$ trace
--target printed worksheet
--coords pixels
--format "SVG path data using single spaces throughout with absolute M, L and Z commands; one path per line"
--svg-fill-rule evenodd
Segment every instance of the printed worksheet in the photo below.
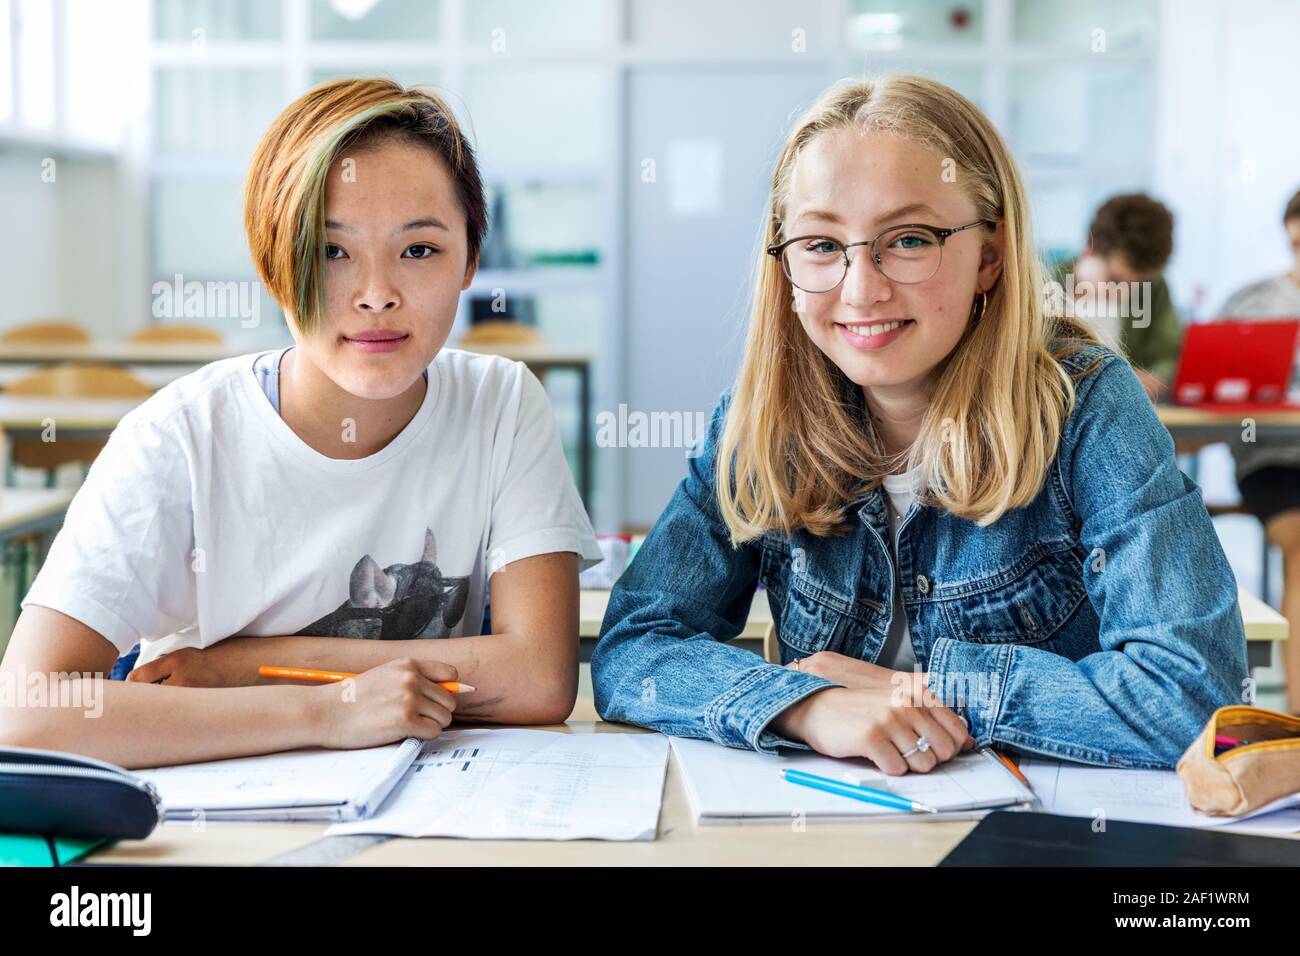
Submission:
M 1300 794 L 1283 798 L 1247 817 L 1239 818 L 1209 816 L 1195 812 L 1188 802 L 1182 781 L 1175 771 L 1106 768 L 1038 758 L 1023 757 L 1019 765 L 1041 802 L 1043 811 L 1054 814 L 1198 828 L 1227 827 L 1240 831 L 1266 834 L 1300 832 Z
M 573 734 L 549 731 L 505 729 L 468 729 L 447 732 L 426 744 L 398 787 L 370 818 L 331 826 L 326 835 L 370 833 L 416 837 L 431 836 L 501 839 L 566 839 L 651 840 L 656 836 L 667 763 L 668 740 L 660 734 L 622 733 Z

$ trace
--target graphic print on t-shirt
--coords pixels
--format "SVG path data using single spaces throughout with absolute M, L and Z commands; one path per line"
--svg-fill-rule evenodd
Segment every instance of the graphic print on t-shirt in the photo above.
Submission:
M 382 569 L 367 553 L 351 569 L 349 599 L 337 609 L 297 632 L 297 636 L 328 636 L 380 640 L 397 640 L 447 637 L 464 615 L 469 588 L 469 577 L 445 577 L 436 564 L 436 544 L 432 529 L 426 528 L 423 553 L 414 564 L 392 564 Z

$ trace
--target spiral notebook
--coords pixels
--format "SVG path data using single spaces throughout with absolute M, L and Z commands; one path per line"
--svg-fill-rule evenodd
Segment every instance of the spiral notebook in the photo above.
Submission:
M 995 808 L 1033 810 L 1036 801 L 1033 793 L 991 750 L 984 748 L 961 754 L 927 772 L 889 777 L 865 759 L 837 759 L 810 752 L 786 752 L 778 756 L 724 747 L 709 741 L 675 737 L 671 741 L 697 825 L 755 822 L 788 822 L 793 818 L 840 820 L 923 820 L 980 818 Z M 894 792 L 938 809 L 937 814 L 905 812 L 792 784 L 782 778 L 782 769 L 796 769 L 837 780 Z

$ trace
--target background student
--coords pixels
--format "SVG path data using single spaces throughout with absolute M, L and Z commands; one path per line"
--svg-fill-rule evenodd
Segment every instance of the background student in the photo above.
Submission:
M 1142 294 L 1148 323 L 1140 327 L 1134 316 L 1115 316 L 1120 350 L 1126 355 L 1151 399 L 1155 400 L 1171 385 L 1176 369 L 1182 341 L 1182 326 L 1163 273 L 1173 252 L 1173 215 L 1162 203 L 1142 193 L 1115 195 L 1099 207 L 1090 224 L 1086 248 L 1077 259 L 1058 264 L 1053 278 L 1064 286 L 1066 273 L 1074 272 L 1076 285 L 1082 280 L 1094 283 L 1149 283 L 1149 291 Z

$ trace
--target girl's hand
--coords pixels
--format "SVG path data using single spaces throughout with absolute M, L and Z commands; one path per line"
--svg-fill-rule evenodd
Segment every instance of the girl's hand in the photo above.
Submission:
M 816 751 L 834 757 L 866 756 L 885 774 L 900 775 L 909 771 L 925 772 L 976 745 L 963 719 L 949 708 L 943 706 L 925 684 L 926 674 L 896 671 L 834 653 L 823 652 L 786 667 L 823 676 L 846 686 L 819 691 L 783 711 L 773 722 L 773 729 L 783 736 L 804 741 Z M 921 735 L 931 743 L 928 751 L 918 751 L 903 759 L 902 753 L 913 748 Z
M 433 740 L 451 722 L 456 706 L 455 695 L 440 687 L 437 682 L 458 680 L 457 668 L 445 663 L 405 658 L 385 662 L 348 680 L 311 689 L 318 702 L 317 714 L 322 746 L 334 749 L 352 749 L 384 745 L 410 737 Z
M 235 668 L 225 665 L 228 659 L 219 652 L 220 644 L 208 648 L 183 648 L 170 652 L 132 670 L 126 677 L 127 681 L 196 687 L 224 687 L 245 686 L 251 682 L 243 679 Z

